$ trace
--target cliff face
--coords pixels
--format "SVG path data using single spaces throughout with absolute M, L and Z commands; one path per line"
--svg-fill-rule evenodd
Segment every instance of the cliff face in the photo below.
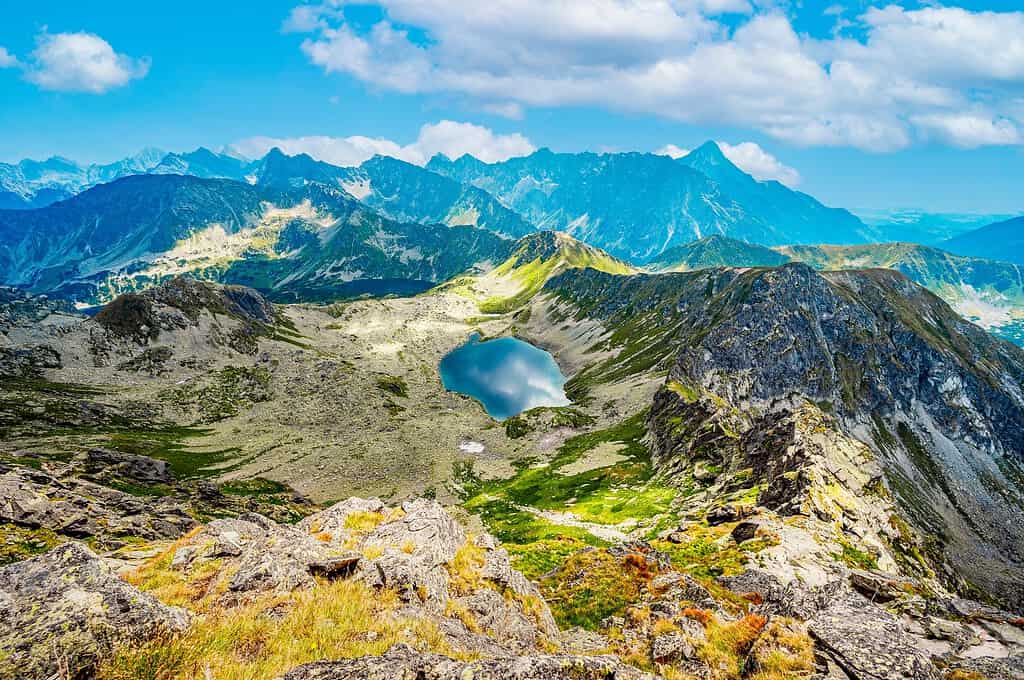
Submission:
M 661 394 L 653 404 L 649 423 L 656 456 L 667 470 L 678 455 L 690 459 L 699 454 L 701 437 L 713 437 L 704 448 L 748 462 L 756 448 L 761 462 L 752 466 L 768 487 L 800 468 L 799 462 L 781 462 L 795 452 L 790 434 L 766 448 L 763 443 L 785 430 L 794 413 L 809 402 L 828 416 L 826 426 L 868 446 L 903 516 L 931 539 L 932 553 L 957 574 L 962 587 L 974 586 L 1019 607 L 1024 605 L 1018 585 L 1024 569 L 1021 547 L 1024 531 L 1024 393 L 1024 352 L 959 318 L 945 303 L 899 274 L 889 271 L 818 273 L 803 265 L 788 265 L 779 269 L 715 270 L 668 276 L 615 278 L 592 272 L 569 272 L 550 283 L 549 292 L 572 302 L 581 313 L 618 328 L 629 319 L 643 318 L 646 337 L 657 336 L 657 347 L 671 349 L 662 361 L 675 394 Z M 710 425 L 732 417 L 731 438 Z M 707 394 L 713 396 L 705 412 L 694 410 Z

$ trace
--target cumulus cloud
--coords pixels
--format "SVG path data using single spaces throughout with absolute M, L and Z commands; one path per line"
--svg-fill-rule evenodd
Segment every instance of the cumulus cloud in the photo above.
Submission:
M 82 92 L 97 94 L 125 85 L 132 80 L 144 77 L 149 70 L 149 59 L 137 59 L 115 52 L 112 46 L 100 36 L 86 32 L 50 34 L 44 32 L 37 39 L 37 45 L 31 56 L 31 60 L 25 67 L 25 78 L 43 89 L 59 91 Z
M 486 162 L 496 162 L 531 153 L 536 147 L 520 133 L 497 134 L 488 128 L 469 123 L 444 120 L 422 127 L 416 140 L 412 144 L 403 145 L 387 139 L 358 136 L 343 137 L 311 136 L 289 138 L 253 137 L 231 144 L 230 150 L 247 158 L 259 158 L 275 146 L 290 155 L 305 153 L 319 160 L 342 166 L 355 166 L 376 155 L 385 155 L 423 166 L 433 156 L 440 153 L 454 159 L 468 153 Z
M 988 115 L 965 114 L 933 114 L 914 117 L 914 122 L 924 130 L 932 132 L 935 137 L 957 147 L 966 148 L 973 148 L 986 145 L 1006 145 L 1021 144 L 1022 138 L 1018 126 L 1012 121 L 1006 118 L 994 119 Z
M 301 47 L 311 61 L 328 72 L 347 74 L 380 89 L 409 93 L 452 93 L 480 100 L 482 106 L 559 106 L 592 105 L 655 114 L 687 122 L 724 124 L 755 129 L 794 144 L 844 146 L 879 151 L 898 149 L 925 139 L 968 145 L 1016 143 L 1008 131 L 1021 125 L 1019 101 L 1024 84 L 1024 12 L 980 12 L 937 6 L 910 10 L 894 5 L 844 17 L 844 26 L 855 25 L 857 38 L 816 39 L 796 32 L 788 18 L 767 0 L 590 0 L 583 2 L 540 0 L 496 0 L 483 6 L 469 0 L 378 0 L 385 18 L 367 29 L 346 22 L 341 0 L 319 5 L 301 5 L 288 20 L 288 28 L 308 34 Z M 718 16 L 724 12 L 744 18 L 725 22 Z M 967 116 L 978 120 L 954 122 Z
M 18 59 L 5 48 L 0 45 L 0 68 L 9 68 L 18 65 Z
M 737 166 L 759 180 L 776 180 L 788 186 L 793 187 L 797 186 L 801 180 L 799 172 L 795 169 L 784 164 L 756 143 L 752 142 L 745 142 L 733 145 L 723 142 L 716 142 L 724 155 Z
M 656 150 L 654 154 L 668 156 L 674 159 L 681 158 L 689 154 L 691 150 L 670 143 Z

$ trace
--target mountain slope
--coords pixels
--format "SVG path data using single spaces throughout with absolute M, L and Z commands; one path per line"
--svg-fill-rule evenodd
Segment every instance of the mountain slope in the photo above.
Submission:
M 227 180 L 175 175 L 140 175 L 99 186 L 61 203 L 35 211 L 0 211 L 0 266 L 3 282 L 92 304 L 182 274 L 252 285 L 281 299 L 328 299 L 366 292 L 415 292 L 478 265 L 505 260 L 511 251 L 512 242 L 476 228 L 398 223 L 385 219 L 343 192 L 316 183 L 285 191 Z M 383 289 L 377 283 L 359 283 L 381 279 L 396 279 Z
M 840 270 L 874 268 L 894 269 L 938 295 L 963 316 L 1001 337 L 1019 344 L 1024 343 L 1024 272 L 1018 264 L 978 258 L 958 256 L 932 247 L 909 243 L 883 243 L 843 246 L 812 245 L 780 246 L 770 249 L 723 237 L 711 237 L 667 251 L 647 265 L 649 271 L 684 271 L 712 267 L 754 267 L 775 266 L 798 260 L 820 270 Z
M 454 161 L 438 155 L 428 163 L 427 169 L 482 188 L 540 228 L 564 231 L 617 257 L 644 262 L 670 247 L 716 233 L 769 245 L 797 242 L 861 242 L 863 224 L 849 213 L 828 209 L 810 198 L 773 183 L 758 183 L 730 163 L 712 143 L 692 153 L 689 163 L 651 154 L 557 154 L 543 148 L 532 155 L 489 165 L 467 156 Z
M 961 255 L 998 259 L 1024 264 L 1024 217 L 1017 217 L 1008 220 L 991 224 L 944 241 L 940 244 L 942 248 Z
M 654 404 L 648 423 L 660 466 L 684 481 L 692 464 L 725 466 L 735 472 L 753 466 L 754 481 L 762 484 L 758 502 L 783 508 L 808 490 L 800 453 L 785 441 L 806 408 L 819 412 L 824 426 L 862 443 L 886 477 L 881 495 L 892 493 L 904 517 L 933 540 L 930 549 L 955 567 L 960 588 L 986 590 L 1018 608 L 1024 605 L 1017 583 L 1024 574 L 1024 442 L 1018 434 L 1024 425 L 1024 350 L 990 336 L 958 317 L 946 304 L 899 273 L 881 270 L 819 273 L 800 263 L 773 269 L 733 270 L 712 269 L 689 273 L 616 277 L 591 270 L 570 270 L 549 281 L 538 299 L 558 305 L 577 320 L 599 320 L 610 334 L 592 350 L 612 354 L 573 378 L 566 388 L 576 395 L 586 394 L 589 385 L 622 380 L 645 366 L 668 371 L 669 382 Z M 851 526 L 864 519 L 841 516 Z
M 714 235 L 689 243 L 668 249 L 647 263 L 645 269 L 656 272 L 684 271 L 725 266 L 745 267 L 778 266 L 790 261 L 788 257 L 769 248 L 718 235 Z
M 222 235 L 234 233 L 254 222 L 262 212 L 264 195 L 255 188 L 226 180 L 208 180 L 179 176 L 136 175 L 98 186 L 72 198 L 38 210 L 0 211 L 0 267 L 5 283 L 24 286 L 34 291 L 54 291 L 70 279 L 124 267 L 141 258 L 170 250 L 180 241 L 209 225 L 216 225 Z
M 171 174 L 188 175 L 204 178 L 210 178 L 243 179 L 246 174 L 248 163 L 238 158 L 224 154 L 218 154 L 204 147 L 200 147 L 194 151 L 185 153 L 171 153 L 164 156 L 159 163 L 146 171 L 155 174 Z
M 535 227 L 487 193 L 476 187 L 458 182 L 415 165 L 386 156 L 375 156 L 350 174 L 344 185 L 345 189 L 382 214 L 394 220 L 449 225 L 469 225 L 487 229 L 510 238 L 518 238 L 537 231 Z
M 481 312 L 495 314 L 515 311 L 529 302 L 553 276 L 568 270 L 588 268 L 615 275 L 636 273 L 634 267 L 572 237 L 562 232 L 545 231 L 529 235 L 515 242 L 507 259 L 491 270 L 475 277 L 460 278 L 446 284 L 446 288 L 457 290 L 475 299 Z

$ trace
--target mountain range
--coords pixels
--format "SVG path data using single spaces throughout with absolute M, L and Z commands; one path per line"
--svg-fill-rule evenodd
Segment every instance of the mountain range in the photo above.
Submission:
M 775 182 L 758 182 L 727 159 L 711 141 L 679 159 L 651 154 L 557 154 L 546 149 L 498 163 L 485 163 L 468 155 L 455 160 L 436 155 L 425 167 L 378 155 L 355 167 L 339 167 L 302 154 L 290 156 L 275 148 L 254 162 L 203 148 L 180 154 L 148 150 L 116 164 L 84 166 L 59 158 L 0 166 L 5 204 L 21 203 L 21 210 L 0 210 L 0 283 L 67 297 L 88 305 L 181 273 L 251 284 L 279 299 L 326 298 L 362 292 L 416 291 L 467 269 L 495 266 L 515 251 L 511 240 L 544 230 L 562 231 L 621 260 L 655 271 L 676 271 L 715 266 L 775 266 L 798 259 L 820 269 L 895 268 L 942 296 L 967 317 L 1013 340 L 1024 341 L 1021 276 L 1020 218 L 962 233 L 940 244 L 944 250 L 906 243 L 865 243 L 882 229 Z M 30 208 L 55 198 L 63 199 L 41 208 Z
M 826 207 L 811 197 L 791 190 L 777 182 L 759 182 L 738 168 L 726 158 L 717 145 L 710 142 L 679 159 L 644 153 L 596 154 L 556 154 L 544 148 L 528 156 L 489 165 L 468 155 L 454 161 L 437 155 L 427 164 L 427 169 L 483 189 L 540 228 L 563 231 L 623 259 L 640 262 L 653 258 L 672 246 L 717 233 L 749 241 L 773 245 L 789 243 L 865 243 L 866 226 L 848 211 Z
M 502 163 L 434 158 L 426 168 L 379 156 L 349 168 L 275 150 L 252 162 L 205 150 L 163 156 L 144 171 L 85 187 L 101 171 L 66 168 L 68 197 L 41 207 L 0 210 L 0 284 L 0 332 L 0 676 L 131 678 L 521 678 L 525 680 L 806 680 L 967 680 L 1020 677 L 1024 669 L 1024 349 L 1002 339 L 1024 325 L 1024 285 L 1020 265 L 912 243 L 863 243 L 875 233 L 853 217 L 772 182 L 756 182 L 709 145 L 679 159 L 643 154 L 536 154 Z M 442 366 L 468 344 L 495 350 L 465 364 L 474 386 L 450 386 Z M 484 396 L 531 393 L 521 412 L 496 417 Z M 1010 240 L 1013 224 L 982 228 L 981 241 Z M 47 176 L 26 164 L 20 178 Z

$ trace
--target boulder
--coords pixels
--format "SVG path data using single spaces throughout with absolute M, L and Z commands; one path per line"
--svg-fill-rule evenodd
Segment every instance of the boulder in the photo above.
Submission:
M 402 508 L 406 514 L 398 520 L 381 524 L 366 539 L 366 545 L 399 546 L 413 546 L 415 552 L 428 555 L 432 566 L 440 565 L 451 561 L 466 539 L 464 530 L 437 502 L 427 499 L 417 499 L 403 503 Z
M 142 640 L 158 634 L 185 630 L 189 617 L 183 610 L 167 606 L 123 581 L 97 556 L 81 543 L 67 543 L 37 557 L 0 568 L 0 608 L 4 613 L 0 620 L 0 677 L 88 677 L 96 662 L 118 645 Z
M 817 643 L 847 674 L 860 680 L 939 680 L 940 676 L 926 652 L 919 648 L 893 615 L 855 594 L 850 593 L 834 599 L 830 606 L 817 613 L 808 623 L 808 631 Z
M 444 656 L 417 651 L 405 645 L 395 645 L 382 656 L 370 656 L 353 659 L 312 663 L 295 668 L 283 676 L 283 680 L 465 680 L 469 678 L 476 680 L 658 680 L 654 676 L 624 664 L 614 656 L 535 655 L 461 662 Z
M 875 571 L 851 570 L 848 576 L 850 584 L 855 590 L 874 602 L 884 603 L 908 597 L 913 591 L 914 582 Z
M 669 663 L 680 659 L 693 657 L 695 650 L 693 645 L 688 637 L 679 633 L 670 633 L 664 635 L 660 635 L 654 638 L 651 645 L 651 659 L 657 663 Z
M 758 530 L 763 526 L 762 522 L 755 520 L 746 520 L 738 523 L 731 532 L 732 537 L 738 545 L 739 544 L 751 539 L 755 538 Z
M 120 452 L 104 448 L 95 448 L 88 451 L 85 456 L 85 467 L 87 473 L 121 477 L 146 484 L 161 483 L 172 483 L 172 478 L 169 465 L 166 461 L 159 460 L 146 456 Z
M 710 509 L 706 515 L 706 519 L 709 525 L 713 526 L 729 522 L 736 521 L 739 517 L 739 512 L 734 506 L 728 505 L 723 505 Z

